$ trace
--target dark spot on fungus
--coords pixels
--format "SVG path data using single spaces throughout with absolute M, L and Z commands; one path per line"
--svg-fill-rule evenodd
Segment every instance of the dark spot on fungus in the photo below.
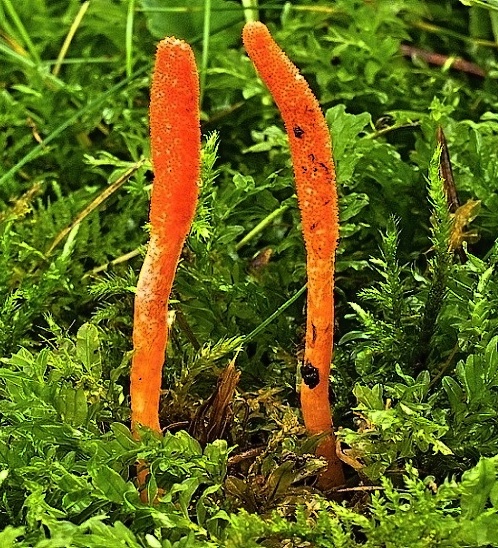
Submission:
M 327 174 L 329 171 L 328 167 L 324 163 L 320 162 L 319 164 L 323 169 Z
M 315 162 L 315 158 L 314 153 L 313 155 L 312 153 L 308 155 L 308 159 L 309 158 L 311 162 Z
M 319 372 L 317 368 L 313 366 L 310 362 L 305 363 L 307 364 L 302 365 L 300 370 L 303 382 L 311 389 L 314 389 L 319 384 L 320 380 Z
M 314 223 L 310 226 L 310 230 L 312 231 L 316 229 L 318 223 Z M 315 329 L 314 325 L 313 328 L 314 329 Z
M 316 341 L 317 335 L 317 330 L 314 324 L 312 324 L 312 343 L 313 345 Z
M 294 126 L 293 130 L 295 137 L 301 139 L 305 132 L 302 128 L 298 126 Z

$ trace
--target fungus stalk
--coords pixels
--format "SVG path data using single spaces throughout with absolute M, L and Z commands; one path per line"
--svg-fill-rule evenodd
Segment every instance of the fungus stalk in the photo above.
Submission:
M 243 32 L 243 41 L 248 54 L 273 97 L 281 113 L 289 140 L 307 258 L 307 273 L 308 281 L 306 338 L 304 362 L 302 366 L 301 403 L 304 422 L 309 433 L 313 435 L 320 434 L 324 436 L 317 448 L 317 455 L 325 457 L 329 466 L 319 477 L 319 484 L 323 489 L 341 485 L 344 481 L 342 464 L 337 456 L 329 400 L 329 376 L 332 357 L 334 314 L 333 298 L 335 253 L 338 239 L 338 213 L 335 174 L 329 130 L 319 104 L 304 78 L 272 38 L 266 26 L 259 22 L 250 22 L 245 25 Z
M 160 433 L 159 406 L 163 365 L 168 338 L 167 311 L 169 296 L 182 249 L 194 216 L 197 202 L 201 146 L 199 102 L 199 82 L 193 52 L 187 43 L 169 36 L 159 43 L 152 80 L 150 110 L 151 153 L 154 172 L 150 209 L 150 241 L 137 286 L 135 298 L 133 336 L 134 351 L 131 369 L 131 388 L 132 429 L 135 433 L 138 425 L 145 426 Z

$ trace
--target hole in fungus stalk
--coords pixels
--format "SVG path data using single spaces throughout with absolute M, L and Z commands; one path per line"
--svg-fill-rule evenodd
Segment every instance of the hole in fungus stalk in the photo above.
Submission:
M 307 321 L 304 363 L 302 367 L 301 404 L 305 425 L 310 434 L 325 434 L 317 449 L 317 454 L 326 458 L 329 467 L 319 476 L 319 487 L 329 488 L 344 484 L 342 464 L 337 455 L 329 399 L 329 376 L 332 357 L 334 310 L 333 304 L 334 266 L 338 235 L 338 214 L 335 175 L 329 131 L 319 104 L 302 75 L 274 41 L 265 25 L 259 22 L 250 22 L 245 25 L 243 32 L 243 41 L 248 54 L 273 97 L 281 113 L 289 140 L 307 257 L 308 292 L 307 297 Z M 321 225 L 321 229 L 316 231 L 317 223 Z
M 139 277 L 135 297 L 133 335 L 134 352 L 132 357 L 130 393 L 132 430 L 138 436 L 137 426 L 144 426 L 161 433 L 159 421 L 159 405 L 163 367 L 168 337 L 167 308 L 173 281 L 181 252 L 195 213 L 198 195 L 198 182 L 200 178 L 201 146 L 199 99 L 199 81 L 194 55 L 189 45 L 173 37 L 168 37 L 161 41 L 158 46 L 151 86 L 150 117 L 151 151 L 154 174 L 150 207 L 150 239 L 147 252 Z M 140 462 L 138 483 L 143 486 L 148 470 Z

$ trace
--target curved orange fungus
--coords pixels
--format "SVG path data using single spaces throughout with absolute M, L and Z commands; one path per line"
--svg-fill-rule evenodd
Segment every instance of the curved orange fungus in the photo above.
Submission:
M 134 350 L 131 372 L 131 387 L 132 427 L 134 431 L 139 424 L 160 432 L 159 415 L 159 404 L 163 365 L 168 336 L 167 323 L 167 306 L 179 257 L 194 216 L 197 202 L 200 167 L 201 139 L 199 117 L 199 84 L 194 55 L 189 45 L 173 37 L 167 37 L 159 43 L 152 80 L 150 110 L 151 152 L 155 178 L 152 188 L 150 211 L 150 243 L 138 281 L 135 299 L 133 339 Z
M 320 485 L 325 488 L 336 486 L 344 482 L 342 464 L 336 453 L 329 398 L 329 376 L 332 357 L 334 316 L 333 299 L 335 253 L 338 239 L 338 213 L 335 174 L 329 130 L 318 102 L 304 78 L 272 38 L 266 26 L 259 22 L 252 22 L 245 25 L 243 32 L 244 45 L 261 78 L 269 89 L 281 113 L 289 140 L 307 257 L 307 272 L 308 280 L 306 340 L 304 362 L 302 368 L 301 401 L 303 416 L 307 430 L 312 434 L 325 434 L 317 449 L 317 454 L 326 458 L 330 466 L 320 477 Z

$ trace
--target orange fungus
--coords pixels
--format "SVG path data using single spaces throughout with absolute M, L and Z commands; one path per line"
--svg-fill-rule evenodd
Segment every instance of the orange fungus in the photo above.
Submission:
M 167 318 L 168 302 L 179 258 L 193 219 L 197 204 L 201 146 L 199 100 L 199 84 L 194 55 L 189 45 L 173 37 L 168 37 L 161 41 L 158 46 L 152 81 L 150 107 L 151 154 L 154 173 L 150 209 L 150 242 L 137 285 L 134 310 L 133 344 L 134 348 L 131 372 L 131 385 L 132 429 L 139 424 L 160 432 L 159 405 L 163 365 L 168 337 Z
M 320 106 L 305 79 L 272 38 L 266 26 L 259 22 L 252 22 L 245 25 L 243 32 L 244 45 L 259 74 L 271 93 L 281 113 L 289 140 L 307 257 L 307 275 L 308 279 L 306 340 L 304 362 L 302 366 L 301 405 L 306 428 L 312 434 L 324 434 L 316 453 L 328 460 L 328 469 L 320 476 L 320 486 L 331 487 L 342 484 L 344 480 L 341 461 L 337 458 L 329 398 L 329 378 L 333 344 L 334 307 L 333 300 L 335 254 L 338 237 L 338 203 L 330 134 Z

